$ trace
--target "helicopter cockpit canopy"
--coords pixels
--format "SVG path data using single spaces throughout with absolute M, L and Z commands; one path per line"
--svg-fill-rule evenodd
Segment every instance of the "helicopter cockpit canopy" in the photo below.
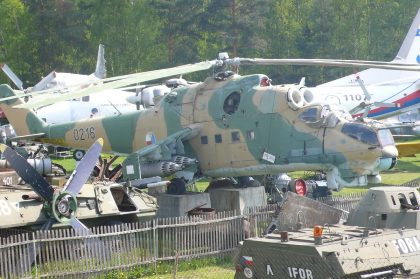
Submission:
M 309 126 L 313 128 L 327 127 L 332 128 L 336 126 L 339 122 L 339 118 L 343 118 L 348 119 L 349 116 L 351 120 L 351 116 L 343 107 L 336 107 L 335 105 L 325 104 L 324 105 L 318 104 L 309 105 L 304 107 L 300 113 L 299 112 L 298 118 Z
M 376 131 L 360 123 L 350 122 L 344 124 L 342 128 L 342 132 L 350 137 L 367 144 L 374 146 L 382 146 L 382 147 L 390 145 L 394 145 L 394 140 L 392 135 L 389 129 L 383 129 Z

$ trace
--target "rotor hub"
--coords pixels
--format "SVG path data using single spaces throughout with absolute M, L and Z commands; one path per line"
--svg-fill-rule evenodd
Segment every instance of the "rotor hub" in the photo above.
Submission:
M 73 218 L 76 212 L 77 208 L 77 201 L 76 196 L 69 192 L 64 191 L 54 196 L 52 204 L 52 211 L 54 218 L 58 221 L 62 223 L 67 223 L 69 222 L 71 218 Z
M 71 214 L 70 210 L 69 199 L 68 201 L 67 197 L 62 197 L 64 198 L 59 201 L 58 201 L 57 205 L 57 209 L 59 213 L 63 215 L 68 216 Z

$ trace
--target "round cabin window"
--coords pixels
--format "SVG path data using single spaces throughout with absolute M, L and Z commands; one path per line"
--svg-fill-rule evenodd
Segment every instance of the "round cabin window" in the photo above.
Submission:
M 239 92 L 233 92 L 226 98 L 224 102 L 223 109 L 226 113 L 230 115 L 236 112 L 239 106 L 240 100 L 241 97 Z

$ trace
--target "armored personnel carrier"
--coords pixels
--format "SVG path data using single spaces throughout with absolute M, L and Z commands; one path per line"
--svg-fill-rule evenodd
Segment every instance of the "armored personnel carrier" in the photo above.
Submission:
M 157 209 L 157 204 L 155 198 L 133 187 L 128 188 L 118 183 L 102 181 L 91 184 L 84 184 L 80 191 L 76 196 L 77 200 L 77 210 L 74 216 L 89 227 L 99 225 L 111 225 L 126 222 L 135 222 L 139 220 L 146 220 L 154 217 Z M 0 227 L 2 229 L 10 228 L 37 229 L 47 222 L 49 216 L 43 212 L 45 203 L 39 195 L 30 188 L 22 186 L 0 186 L 0 209 L 2 220 Z M 60 225 L 59 221 L 55 226 Z
M 297 225 L 294 231 L 279 230 L 275 229 L 264 237 L 246 239 L 239 248 L 235 262 L 236 266 L 235 278 L 297 278 L 301 279 L 334 278 L 420 278 L 420 233 L 419 227 L 420 213 L 418 203 L 420 196 L 416 189 L 401 187 L 379 187 L 371 188 L 355 209 L 349 215 L 348 224 L 322 224 L 309 228 L 301 228 Z
M 356 208 L 350 212 L 347 222 L 348 225 L 354 225 L 378 228 L 396 229 L 409 228 L 420 229 L 420 213 L 419 209 L 420 199 L 420 194 L 415 188 L 405 187 L 375 187 L 370 189 L 358 204 Z
M 150 219 L 154 217 L 157 210 L 157 203 L 155 198 L 133 187 L 128 187 L 122 184 L 108 181 L 98 181 L 91 183 L 86 183 L 98 158 L 102 145 L 102 141 L 98 141 L 91 148 L 77 167 L 64 186 L 53 187 L 31 164 L 12 149 L 5 145 L 0 145 L 0 150 L 11 166 L 26 183 L 25 185 L 6 185 L 0 186 L 0 215 L 2 219 L 0 226 L 2 233 L 7 234 L 10 229 L 36 229 L 40 228 L 47 229 L 58 226 L 70 225 L 77 229 L 90 227 L 97 225 L 112 225 L 127 222 Z

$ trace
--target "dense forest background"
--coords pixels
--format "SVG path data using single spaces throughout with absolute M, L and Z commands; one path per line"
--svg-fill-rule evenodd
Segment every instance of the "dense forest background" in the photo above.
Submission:
M 52 70 L 85 74 L 94 72 L 98 44 L 104 44 L 107 63 L 108 76 L 113 76 L 214 59 L 218 52 L 227 51 L 231 57 L 292 58 L 323 58 L 381 60 L 388 61 L 394 58 L 420 6 L 420 0 L 255 0 L 0 0 L 0 63 L 7 63 L 24 82 L 25 87 L 33 85 Z M 305 75 L 309 86 L 336 78 L 355 70 L 296 66 L 268 67 L 241 67 L 241 73 L 264 73 L 269 75 L 275 83 L 296 83 Z M 202 79 L 202 73 L 186 77 L 190 79 Z M 10 81 L 0 72 L 0 83 Z

